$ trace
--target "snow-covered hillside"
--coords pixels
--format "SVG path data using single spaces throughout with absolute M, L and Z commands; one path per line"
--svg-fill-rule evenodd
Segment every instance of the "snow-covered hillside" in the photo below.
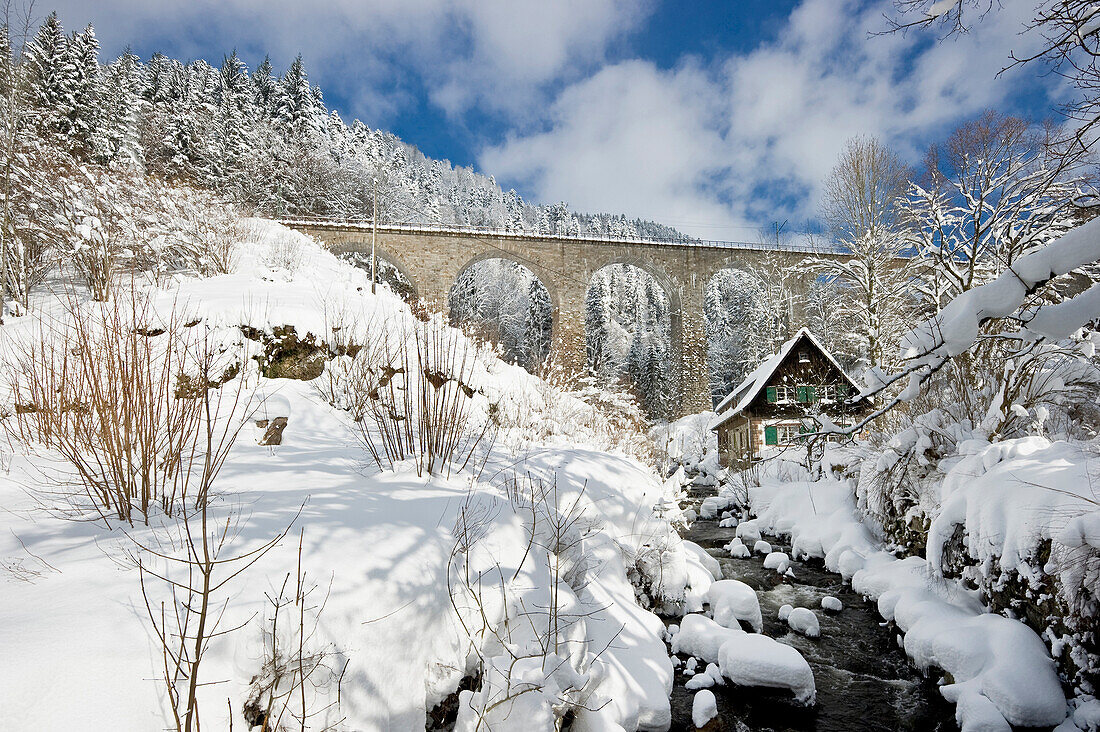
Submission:
M 426 713 L 467 683 L 458 715 L 459 728 L 523 718 L 522 729 L 548 729 L 565 713 L 587 729 L 662 729 L 668 726 L 672 672 L 660 621 L 647 607 L 682 608 L 692 575 L 710 577 L 674 531 L 676 484 L 664 484 L 630 452 L 639 446 L 609 430 L 597 409 L 501 360 L 436 320 L 420 321 L 385 288 L 374 297 L 363 272 L 329 255 L 311 240 L 269 222 L 253 221 L 230 273 L 206 278 L 179 276 L 161 286 L 141 284 L 153 311 L 140 311 L 152 343 L 179 322 L 216 345 L 219 363 L 239 365 L 214 392 L 249 395 L 246 409 L 232 409 L 237 399 L 217 401 L 222 421 L 246 421 L 210 492 L 209 524 L 229 527 L 221 553 L 256 561 L 213 595 L 217 632 L 202 657 L 197 698 L 203 724 L 212 729 L 242 728 L 268 705 L 288 720 L 305 710 L 314 728 L 423 729 Z M 156 508 L 128 523 L 109 513 L 99 520 L 73 486 L 62 451 L 12 427 L 21 418 L 33 419 L 12 368 L 37 342 L 60 337 L 73 312 L 109 313 L 112 306 L 43 295 L 30 314 L 3 326 L 5 440 L 0 445 L 0 568 L 0 706 L 10 729 L 108 728 L 157 730 L 172 722 L 159 629 L 170 634 L 185 591 L 162 581 L 185 582 L 178 559 L 187 553 L 183 529 L 202 535 L 191 502 L 170 516 Z M 469 354 L 470 429 L 500 428 L 469 463 L 429 475 L 410 460 L 380 470 L 359 434 L 377 426 L 329 403 L 341 404 L 334 374 L 351 356 L 337 356 L 314 381 L 263 377 L 254 356 L 292 325 L 299 340 L 365 345 L 419 328 L 435 328 Z M 280 445 L 259 445 L 272 421 L 286 419 Z M 278 251 L 292 247 L 297 267 L 275 266 Z M 176 689 L 186 697 L 187 679 L 172 672 Z M 218 565 L 214 576 L 226 580 L 231 568 Z M 270 550 L 249 556 L 286 532 Z

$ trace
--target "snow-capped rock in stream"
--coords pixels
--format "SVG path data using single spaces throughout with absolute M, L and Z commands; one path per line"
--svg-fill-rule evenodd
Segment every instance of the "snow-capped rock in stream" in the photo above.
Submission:
M 744 634 L 728 640 L 721 646 L 719 653 L 719 665 L 723 676 L 735 684 L 743 686 L 787 689 L 792 692 L 797 703 L 810 706 L 815 702 L 816 688 L 812 671 L 803 656 L 795 649 L 766 636 L 755 634 Z
M 762 631 L 763 626 L 759 600 L 755 591 L 748 585 L 737 580 L 720 580 L 712 584 L 708 593 L 708 599 L 715 622 L 724 627 L 739 627 L 739 621 L 745 621 L 757 633 Z
M 791 630 L 810 638 L 816 638 L 820 636 L 820 623 L 815 613 L 808 608 L 798 607 L 791 610 L 788 614 L 786 620 Z

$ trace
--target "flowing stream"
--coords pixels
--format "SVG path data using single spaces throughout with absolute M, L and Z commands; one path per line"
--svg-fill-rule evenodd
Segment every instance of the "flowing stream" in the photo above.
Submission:
M 943 700 L 934 684 L 910 666 L 897 641 L 896 632 L 883 624 L 874 606 L 846 586 L 839 575 L 825 571 L 822 566 L 792 560 L 793 579 L 764 568 L 762 556 L 734 560 L 721 548 L 735 535 L 733 528 L 719 528 L 716 521 L 698 520 L 683 537 L 698 544 L 719 560 L 724 578 L 741 580 L 757 591 L 764 623 L 764 634 L 797 648 L 811 665 L 817 688 L 817 703 L 812 709 L 795 706 L 786 693 L 727 685 L 710 687 L 718 702 L 719 717 L 706 729 L 719 729 L 728 732 L 806 730 L 846 732 L 869 730 L 927 732 L 956 729 L 952 706 Z M 821 623 L 821 637 L 813 640 L 792 632 L 776 617 L 782 604 L 814 609 Z M 695 730 L 690 717 L 694 692 L 685 689 L 682 666 L 677 669 L 672 699 L 673 730 Z M 837 615 L 821 611 L 821 599 L 829 594 L 840 599 L 845 608 Z M 790 551 L 790 546 L 767 536 L 775 551 Z

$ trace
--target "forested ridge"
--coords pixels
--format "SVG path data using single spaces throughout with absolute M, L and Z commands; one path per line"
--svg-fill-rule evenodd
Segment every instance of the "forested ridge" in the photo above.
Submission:
M 132 166 L 167 181 L 206 188 L 269 216 L 370 217 L 377 184 L 379 220 L 389 222 L 483 226 L 525 232 L 683 238 L 681 233 L 662 225 L 618 215 L 576 213 L 562 203 L 531 205 L 513 190 L 503 191 L 492 176 L 426 156 L 413 145 L 357 119 L 347 124 L 337 111 L 327 109 L 321 88 L 311 83 L 301 55 L 280 74 L 268 57 L 253 70 L 233 51 L 216 67 L 201 59 L 186 63 L 158 53 L 146 61 L 129 52 L 102 64 L 94 27 L 67 34 L 55 12 L 30 36 L 13 43 L 14 31 L 7 28 L 3 42 L 5 93 L 13 113 L 54 144 L 55 165 L 85 163 L 103 166 Z

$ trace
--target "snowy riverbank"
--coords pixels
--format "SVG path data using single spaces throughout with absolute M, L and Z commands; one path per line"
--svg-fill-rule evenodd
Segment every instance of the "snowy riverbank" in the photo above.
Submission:
M 956 705 L 956 715 L 962 729 L 1009 729 L 1009 725 L 1053 727 L 1067 719 L 1067 703 L 1052 659 L 1042 640 L 1022 622 L 986 612 L 976 591 L 965 590 L 957 581 L 942 578 L 933 563 L 917 557 L 897 559 L 859 517 L 850 481 L 829 477 L 815 481 L 797 465 L 779 460 L 759 470 L 759 485 L 751 485 L 748 492 L 753 519 L 739 523 L 736 534 L 749 546 L 766 534 L 790 536 L 793 556 L 823 559 L 825 566 L 849 579 L 854 590 L 876 600 L 880 614 L 899 628 L 906 653 L 919 669 L 944 675 L 941 694 Z M 731 491 L 705 502 L 703 514 L 724 510 L 735 499 Z M 1091 704 L 1087 704 L 1073 717 L 1082 722 L 1082 729 L 1089 729 Z

